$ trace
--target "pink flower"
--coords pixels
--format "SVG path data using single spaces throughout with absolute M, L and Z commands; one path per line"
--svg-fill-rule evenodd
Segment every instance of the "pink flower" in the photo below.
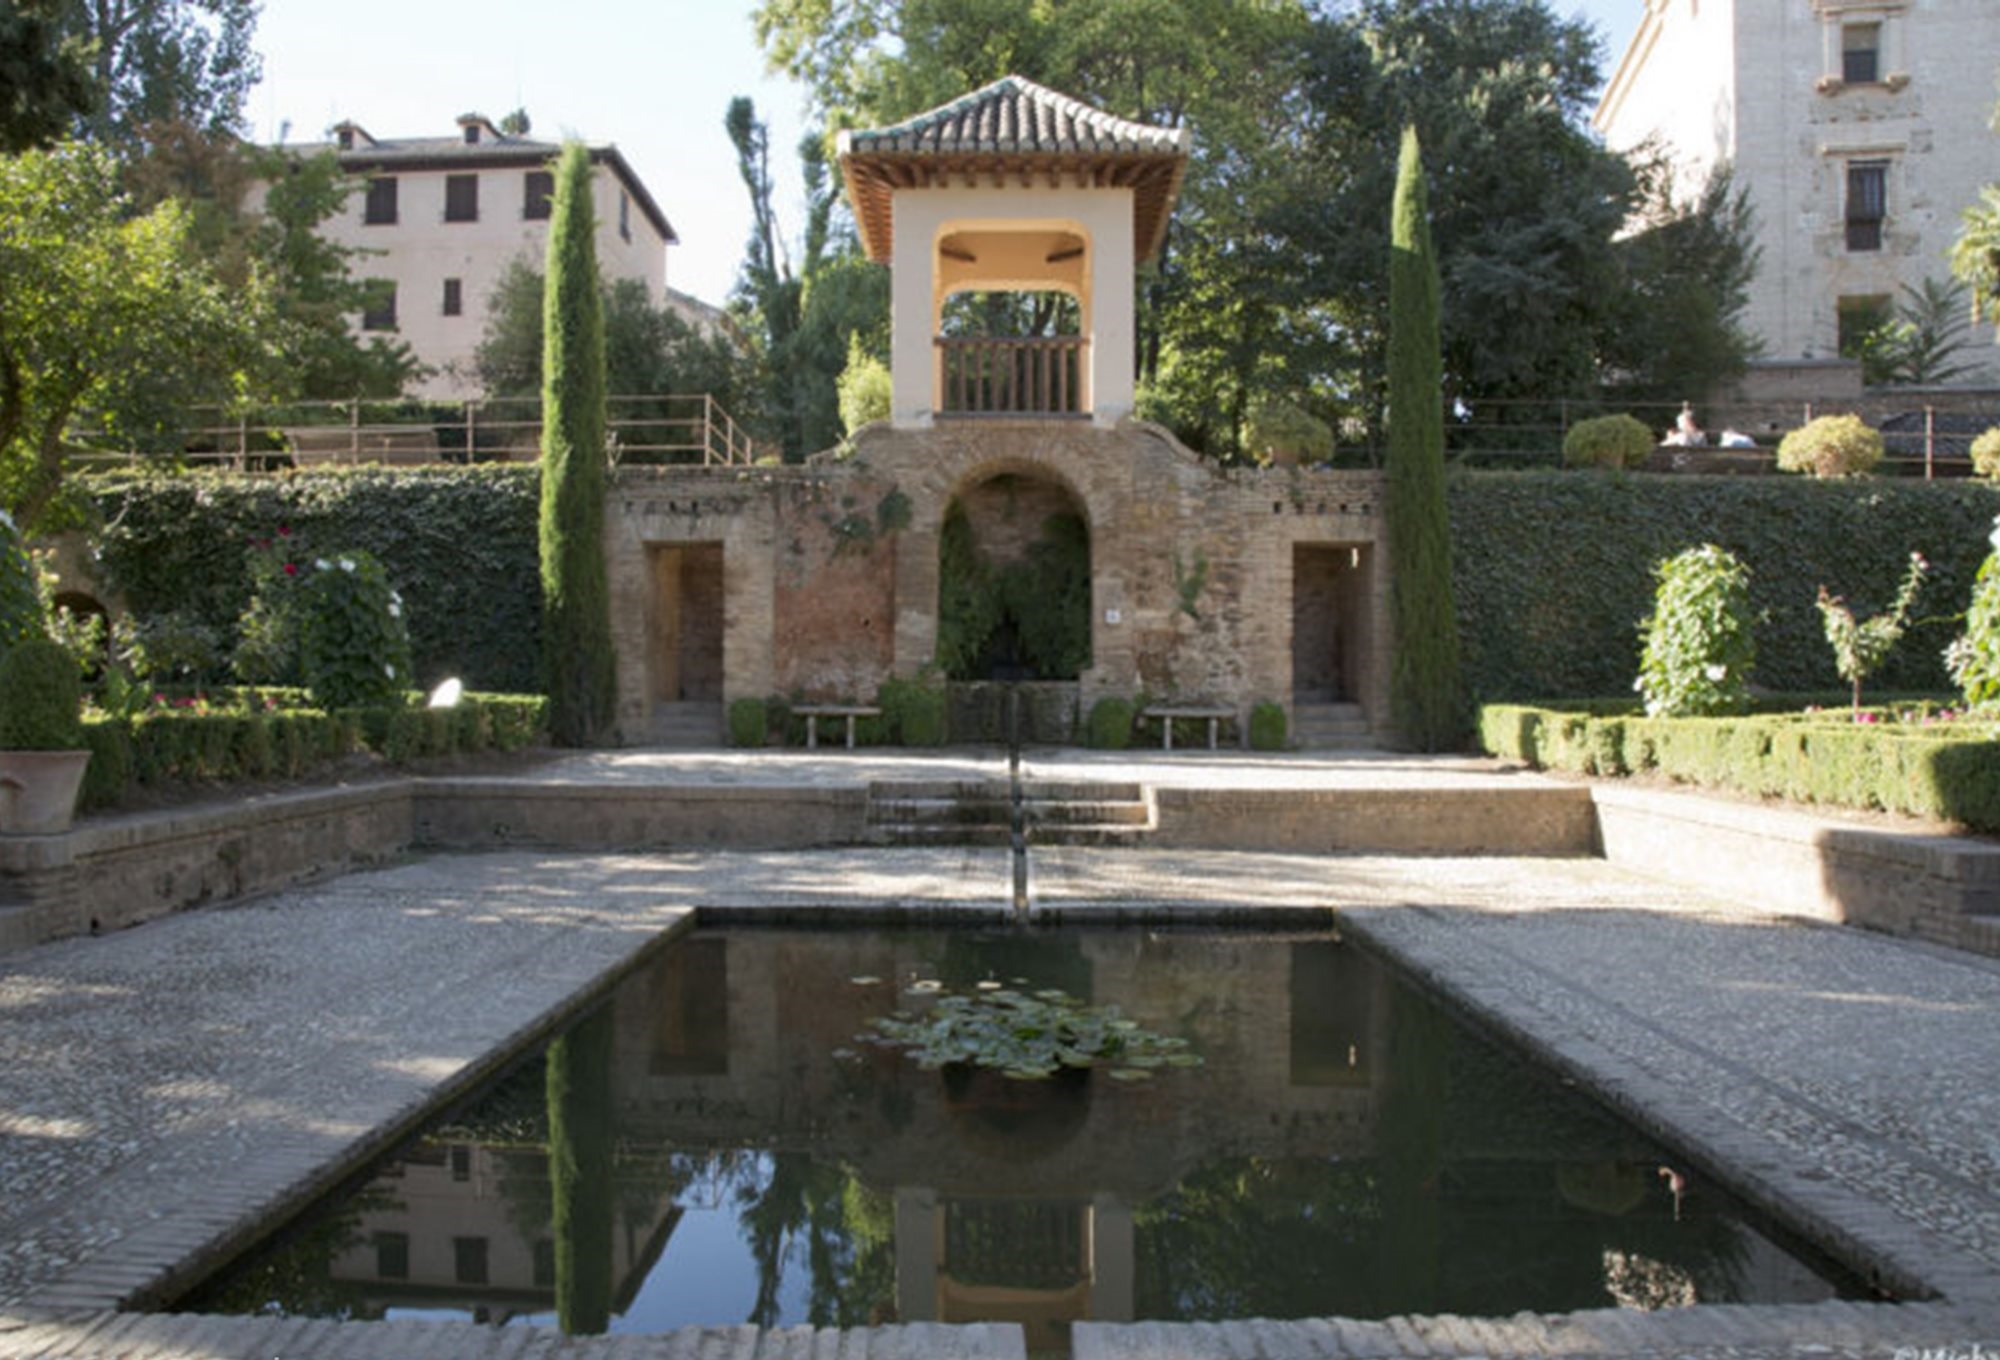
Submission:
M 284 574 L 291 576 L 297 576 L 298 568 L 295 563 L 288 562 L 283 565 Z
M 277 532 L 280 537 L 290 537 L 292 530 L 286 525 L 280 525 Z

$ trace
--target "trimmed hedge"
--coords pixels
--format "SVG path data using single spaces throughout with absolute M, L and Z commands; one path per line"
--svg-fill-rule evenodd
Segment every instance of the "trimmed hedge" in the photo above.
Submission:
M 1911 551 L 1922 551 L 1934 569 L 1916 608 L 1920 619 L 1871 682 L 1872 690 L 1948 691 L 1940 653 L 1960 627 L 1948 617 L 1964 610 L 2000 504 L 2000 489 L 1983 483 L 1631 475 L 1609 479 L 1544 471 L 1459 473 L 1449 483 L 1455 582 L 1468 683 L 1477 699 L 1498 702 L 1631 692 L 1639 653 L 1638 625 L 1653 608 L 1653 564 L 1695 544 L 1712 541 L 1749 565 L 1752 604 L 1760 613 L 1753 684 L 1772 691 L 1832 690 L 1840 685 L 1814 600 L 1820 583 L 1870 611 L 1891 601 Z
M 1902 813 L 1963 823 L 1977 831 L 2000 831 L 2000 728 L 1988 723 L 1913 725 L 1892 721 L 1856 724 L 1846 716 L 1780 714 L 1719 718 L 1648 718 L 1637 715 L 1497 704 L 1480 709 L 1480 743 L 1486 753 L 1543 768 L 1610 777 L 1651 770 L 1678 781 L 1797 801 Z
M 525 749 L 540 742 L 546 733 L 545 699 L 532 695 L 467 695 L 455 709 L 350 709 L 332 713 L 311 709 L 203 713 L 164 708 L 127 718 L 101 716 L 84 720 L 84 738 L 92 753 L 79 804 L 91 810 L 114 807 L 127 800 L 134 787 L 307 777 L 323 772 L 359 750 L 372 750 L 394 765 L 425 757 Z
M 540 605 L 536 527 L 538 475 L 534 466 L 481 465 L 393 469 L 377 467 L 333 468 L 273 474 L 119 472 L 83 480 L 104 527 L 95 535 L 106 585 L 142 617 L 183 609 L 231 641 L 254 588 L 248 569 L 247 544 L 289 526 L 305 552 L 323 554 L 330 548 L 358 548 L 379 557 L 405 602 L 417 686 L 427 689 L 451 675 L 485 691 L 523 692 L 539 689 Z

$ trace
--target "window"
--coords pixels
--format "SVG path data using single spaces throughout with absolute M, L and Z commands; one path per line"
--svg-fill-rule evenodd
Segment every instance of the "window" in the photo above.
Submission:
M 484 1284 L 488 1282 L 488 1240 L 484 1237 L 453 1237 L 455 1281 L 462 1284 Z
M 535 1288 L 553 1288 L 557 1282 L 555 1243 L 550 1239 L 539 1239 L 533 1244 L 532 1281 Z
M 361 326 L 364 331 L 392 331 L 397 329 L 396 288 L 392 281 L 376 279 L 367 281 Z
M 450 1150 L 450 1167 L 451 1177 L 454 1182 L 465 1182 L 470 1180 L 471 1165 L 470 1148 L 465 1145 L 454 1145 Z
M 474 174 L 455 174 L 446 176 L 445 221 L 450 222 L 471 222 L 478 220 L 478 176 Z
M 1891 320 L 1891 300 L 1887 294 L 1842 296 L 1837 303 L 1838 355 L 1847 359 L 1862 359 L 1870 337 Z
M 628 192 L 621 191 L 619 214 L 619 229 L 622 239 L 628 242 L 632 240 L 630 224 L 630 197 Z
M 467 122 L 462 129 L 464 144 L 478 144 L 481 140 L 479 124 L 475 122 Z
M 364 223 L 369 225 L 394 224 L 398 219 L 398 180 L 389 176 L 380 176 L 369 179 L 364 214 Z
M 442 315 L 454 317 L 463 315 L 462 302 L 462 281 L 457 278 L 448 278 L 443 281 Z
M 396 1280 L 407 1279 L 409 1275 L 409 1238 L 407 1233 L 392 1231 L 377 1231 L 374 1235 L 377 1277 L 384 1280 Z
M 553 175 L 551 171 L 528 171 L 525 176 L 523 217 L 528 220 L 546 220 L 552 215 Z
M 1842 80 L 1848 84 L 1872 84 L 1880 81 L 1881 24 L 1871 22 L 1845 24 L 1842 28 Z
M 1881 160 L 1849 162 L 1847 172 L 1846 247 L 1849 252 L 1880 251 L 1883 240 L 1883 224 L 1886 217 L 1886 186 L 1888 162 Z

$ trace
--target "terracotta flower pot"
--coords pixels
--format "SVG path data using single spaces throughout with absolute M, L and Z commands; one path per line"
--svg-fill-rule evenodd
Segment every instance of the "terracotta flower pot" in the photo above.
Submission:
M 33 835 L 61 833 L 69 828 L 90 752 L 86 750 L 36 751 L 0 750 L 0 834 Z

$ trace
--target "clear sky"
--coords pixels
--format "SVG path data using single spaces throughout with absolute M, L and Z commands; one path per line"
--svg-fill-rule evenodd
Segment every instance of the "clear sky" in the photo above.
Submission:
M 381 137 L 454 135 L 457 115 L 476 110 L 496 120 L 517 106 L 528 109 L 536 137 L 615 142 L 666 212 L 682 242 L 669 251 L 669 283 L 712 302 L 723 303 L 734 281 L 749 229 L 748 203 L 721 120 L 731 97 L 748 93 L 772 124 L 774 152 L 789 152 L 803 132 L 801 96 L 788 81 L 767 75 L 748 20 L 753 0 L 575 0 L 554 7 L 543 0 L 483 0 L 472 7 L 422 0 L 264 0 L 256 37 L 265 70 L 248 110 L 258 140 L 319 140 L 333 123 L 348 118 Z M 1610 73 L 1642 11 L 1644 0 L 1551 0 L 1557 10 L 1593 21 L 1608 38 L 1603 69 Z M 783 214 L 796 197 L 796 169 L 789 155 L 774 157 Z M 784 224 L 796 231 L 796 212 Z

